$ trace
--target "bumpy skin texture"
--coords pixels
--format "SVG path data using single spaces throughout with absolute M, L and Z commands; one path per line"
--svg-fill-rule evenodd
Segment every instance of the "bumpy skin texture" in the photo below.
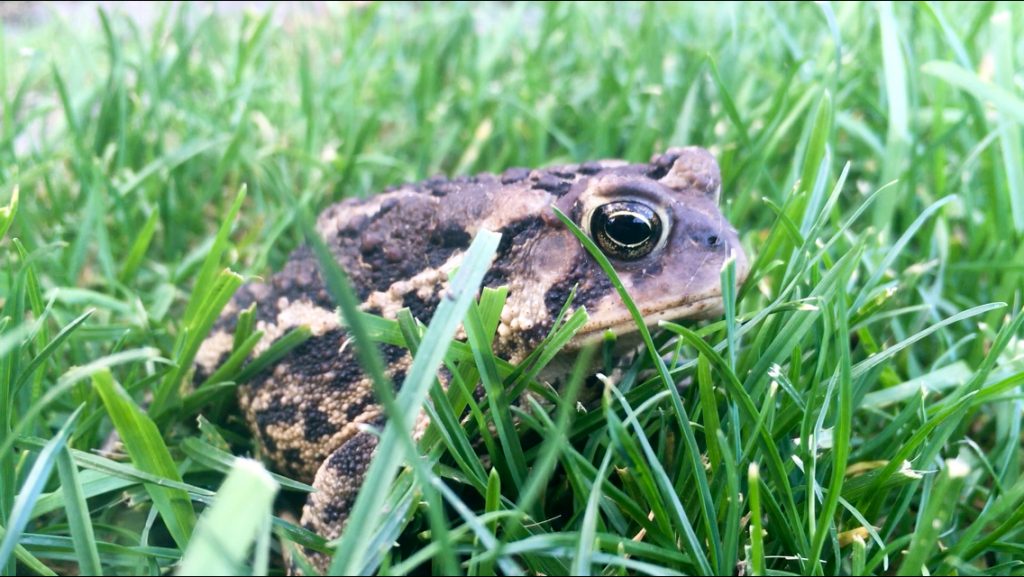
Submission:
M 496 352 L 513 362 L 521 360 L 544 338 L 573 287 L 578 287 L 573 307 L 585 307 L 590 319 L 567 349 L 571 350 L 610 331 L 623 335 L 636 330 L 633 321 L 598 264 L 555 216 L 552 204 L 571 217 L 588 235 L 592 211 L 611 201 L 640 200 L 656 210 L 665 228 L 656 250 L 634 262 L 611 259 L 621 279 L 649 324 L 665 319 L 702 318 L 721 314 L 720 267 L 733 254 L 741 282 L 749 269 L 736 233 L 717 208 L 721 183 L 718 164 L 705 149 L 673 148 L 642 165 L 610 160 L 535 170 L 521 169 L 452 180 L 437 178 L 397 188 L 367 199 L 350 199 L 329 207 L 318 218 L 317 229 L 349 276 L 365 310 L 391 318 L 405 306 L 424 323 L 428 322 L 464 252 L 479 229 L 502 232 L 500 247 L 483 284 L 510 288 L 495 343 Z M 376 445 L 376 437 L 361 431 L 364 424 L 380 425 L 383 416 L 327 292 L 312 251 L 300 247 L 283 269 L 264 283 L 250 283 L 239 290 L 197 356 L 197 381 L 212 373 L 230 353 L 237 314 L 255 302 L 258 328 L 266 333 L 253 354 L 258 354 L 294 327 L 306 325 L 314 336 L 239 390 L 240 405 L 264 457 L 278 471 L 315 485 L 319 492 L 310 496 L 303 514 L 303 525 L 331 539 L 339 534 Z M 400 347 L 381 346 L 391 379 L 400 384 L 412 360 Z

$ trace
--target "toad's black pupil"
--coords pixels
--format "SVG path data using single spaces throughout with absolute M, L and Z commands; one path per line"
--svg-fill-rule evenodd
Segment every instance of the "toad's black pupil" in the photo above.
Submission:
M 650 222 L 641 215 L 630 213 L 617 213 L 609 216 L 605 226 L 605 232 L 613 240 L 624 245 L 630 246 L 642 243 L 650 238 L 652 232 Z
M 600 249 L 608 256 L 623 261 L 634 261 L 642 259 L 653 252 L 658 245 L 663 231 L 663 223 L 657 212 L 645 203 L 630 200 L 607 203 L 596 208 L 591 217 L 590 224 L 590 232 L 593 239 Z

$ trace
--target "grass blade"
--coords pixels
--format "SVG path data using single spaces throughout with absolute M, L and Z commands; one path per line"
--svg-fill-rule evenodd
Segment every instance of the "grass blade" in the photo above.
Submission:
M 749 529 L 750 533 L 750 544 L 747 561 L 752 575 L 757 576 L 767 575 L 764 554 L 764 531 L 761 517 L 760 482 L 759 468 L 756 463 L 751 463 L 748 469 L 748 482 L 750 517 L 751 521 Z
M 102 570 L 97 545 L 86 497 L 79 479 L 78 470 L 72 459 L 71 453 L 65 443 L 57 455 L 57 463 L 68 521 L 76 556 L 79 561 L 79 574 L 101 576 Z
M 991 104 L 1007 119 L 1020 124 L 1024 124 L 1024 99 L 1003 87 L 984 81 L 975 74 L 954 63 L 946 61 L 929 61 L 922 66 L 922 72 L 937 77 L 969 93 L 976 98 Z
M 208 307 L 206 300 L 208 293 L 212 292 L 211 287 L 220 266 L 222 256 L 228 246 L 229 241 L 228 237 L 246 196 L 247 189 L 244 185 L 239 191 L 233 203 L 227 213 L 203 263 L 193 288 L 193 292 L 185 312 L 183 319 L 185 326 L 192 326 L 196 315 L 204 308 Z
M 589 494 L 588 498 L 576 553 L 573 558 L 572 575 L 590 575 L 593 561 L 593 547 L 595 540 L 598 505 L 601 498 L 600 484 Z M 597 478 L 602 479 L 606 477 L 608 467 L 611 461 L 612 451 L 607 451 L 598 470 Z
M 683 435 L 691 468 L 698 485 L 699 501 L 712 552 L 712 563 L 717 564 L 721 553 L 719 532 L 713 513 L 713 506 L 706 472 L 700 459 L 700 454 L 693 429 L 686 411 L 677 394 L 669 394 L 674 416 L 678 426 Z M 582 232 L 575 223 L 556 207 L 552 207 L 558 218 L 576 237 L 601 267 L 615 288 L 635 322 L 652 361 L 658 371 L 665 388 L 672 391 L 674 384 L 663 359 L 658 354 L 649 330 L 633 300 L 629 296 L 613 267 L 591 238 Z M 694 541 L 685 529 L 689 522 L 684 513 L 682 519 L 684 536 L 689 542 L 690 554 L 695 556 L 699 562 L 703 559 L 702 547 Z M 701 569 L 708 574 L 714 571 L 714 565 L 707 565 L 704 559 Z M 656 461 L 653 466 L 660 467 Z
M 838 325 L 835 335 L 837 349 L 839 353 L 839 365 L 836 377 L 838 381 L 838 404 L 832 438 L 832 451 L 831 476 L 825 499 L 818 520 L 812 543 L 810 559 L 815 574 L 822 574 L 821 562 L 820 558 L 826 537 L 833 526 L 833 518 L 838 508 L 844 482 L 850 449 L 850 441 L 853 422 L 853 391 L 847 301 L 845 283 L 841 282 L 836 285 L 839 289 L 835 297 L 835 315 Z
M 156 227 L 160 219 L 160 211 L 154 210 L 147 219 L 131 247 L 125 260 L 118 278 L 121 283 L 127 284 L 134 278 L 145 257 L 153 237 L 156 231 Z
M 917 521 L 917 528 L 912 535 L 910 545 L 897 574 L 902 576 L 925 574 L 927 570 L 926 563 L 933 551 L 937 549 L 938 538 L 951 518 L 958 504 L 960 489 L 971 470 L 966 464 L 958 460 L 947 460 L 944 468 L 932 490 L 927 503 Z
M 81 410 L 81 406 L 71 415 L 55 437 L 43 447 L 17 496 L 13 507 L 8 518 L 8 524 L 3 538 L 0 542 L 0 567 L 7 564 L 30 518 L 32 510 L 44 487 L 51 474 L 53 467 L 61 451 L 66 448 L 66 443 Z
M 95 309 L 90 309 L 66 325 L 33 359 L 21 372 L 15 380 L 14 391 L 15 395 L 22 386 L 26 384 L 36 370 L 51 357 L 58 347 L 83 323 L 95 312 Z
M 887 182 L 896 179 L 903 173 L 911 151 L 910 114 L 910 99 L 906 64 L 899 35 L 900 24 L 895 15 L 893 3 L 889 1 L 878 3 L 882 63 L 884 71 L 885 86 L 885 94 L 888 106 L 886 148 L 882 181 Z M 898 197 L 895 190 L 880 199 L 875 208 L 875 227 L 885 232 L 890 228 Z M 856 311 L 858 307 L 854 306 L 850 309 Z
M 479 233 L 467 251 L 458 272 L 452 281 L 450 291 L 452 298 L 442 300 L 430 322 L 398 398 L 399 414 L 389 414 L 389 420 L 378 446 L 378 456 L 372 463 L 332 562 L 331 571 L 349 574 L 362 571 L 364 561 L 372 552 L 368 548 L 368 540 L 374 533 L 374 512 L 379 510 L 402 458 L 402 452 L 397 449 L 399 435 L 408 435 L 414 419 L 425 399 L 430 385 L 457 328 L 469 307 L 497 248 L 500 235 L 483 230 Z M 325 258 L 321 258 L 321 264 L 329 264 Z
M 12 192 L 11 198 L 6 206 L 0 207 L 0 242 L 5 237 L 17 214 L 19 199 L 19 187 L 15 186 Z
M 205 511 L 195 527 L 195 533 L 184 555 L 177 573 L 181 575 L 233 575 L 251 572 L 246 570 L 246 560 L 254 544 L 261 540 L 261 535 L 269 532 L 273 501 L 280 486 L 258 462 L 246 459 L 237 459 L 217 493 L 210 508 Z
M 178 482 L 182 479 L 156 425 L 134 402 L 115 380 L 109 370 L 104 369 L 93 376 L 93 383 L 114 425 L 121 437 L 133 462 L 140 470 Z M 148 484 L 146 488 L 177 545 L 184 551 L 192 534 L 196 520 L 191 501 L 187 493 L 183 490 Z
M 1024 233 L 1024 167 L 1020 161 L 1024 156 L 1024 148 L 1021 143 L 1021 128 L 1024 124 L 1005 117 L 999 124 L 1000 142 L 1004 164 L 1006 187 L 1010 197 L 1010 204 L 1015 228 L 1018 233 Z M 1011 13 L 1007 11 L 999 11 L 991 20 L 993 38 L 991 51 L 995 56 L 995 75 L 997 84 L 1006 91 L 1013 92 L 1016 88 L 1014 77 L 1016 72 L 1014 61 L 1014 40 L 1011 28 L 1013 24 Z

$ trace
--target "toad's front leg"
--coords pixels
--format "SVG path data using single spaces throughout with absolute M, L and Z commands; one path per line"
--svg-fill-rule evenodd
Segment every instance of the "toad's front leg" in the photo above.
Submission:
M 309 495 L 303 510 L 302 526 L 329 540 L 337 539 L 343 530 L 377 448 L 379 438 L 371 432 L 360 432 L 336 449 L 321 465 L 316 474 L 313 485 L 317 491 Z M 314 568 L 321 574 L 327 573 L 331 560 L 329 555 L 306 550 L 307 555 Z M 293 562 L 292 573 L 297 572 Z

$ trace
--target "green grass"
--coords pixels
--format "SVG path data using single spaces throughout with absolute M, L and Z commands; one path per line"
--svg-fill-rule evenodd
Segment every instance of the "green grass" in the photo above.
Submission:
M 612 157 L 641 161 L 671 144 L 711 147 L 723 167 L 723 208 L 753 259 L 752 277 L 727 299 L 727 315 L 704 323 L 664 323 L 643 338 L 662 353 L 615 360 L 599 347 L 571 360 L 566 387 L 557 394 L 535 380 L 584 319 L 576 313 L 518 368 L 488 350 L 505 295 L 501 290 L 451 302 L 429 326 L 353 316 L 343 273 L 331 288 L 356 331 L 417 350 L 417 367 L 398 396 L 386 400 L 391 415 L 407 415 L 429 394 L 433 425 L 413 458 L 406 419 L 392 418 L 384 434 L 388 450 L 358 508 L 385 515 L 360 515 L 340 543 L 335 570 L 366 573 L 563 574 L 701 573 L 794 574 L 1024 574 L 1024 388 L 1024 179 L 1021 167 L 1023 10 L 1013 3 L 921 4 L 544 5 L 380 4 L 224 15 L 196 6 L 161 5 L 145 27 L 117 13 L 0 30 L 0 371 L 0 574 L 155 574 L 185 568 L 238 573 L 279 573 L 298 546 L 331 553 L 331 545 L 298 527 L 292 513 L 310 487 L 251 466 L 252 443 L 231 403 L 234 386 L 309 334 L 300 330 L 248 367 L 240 362 L 259 338 L 250 316 L 239 322 L 235 361 L 194 390 L 187 387 L 195 348 L 231 293 L 247 278 L 276 270 L 307 235 L 309 217 L 333 202 L 423 177 Z M 577 410 L 585 364 L 593 357 L 627 364 L 587 411 Z M 482 236 L 460 282 L 476 287 L 494 238 Z M 440 362 L 454 375 L 446 393 L 430 377 Z M 535 393 L 528 407 L 509 406 L 524 388 Z M 449 341 L 459 321 L 466 321 L 466 342 Z M 479 404 L 470 393 L 480 381 L 488 394 Z M 115 429 L 124 445 L 107 445 Z

